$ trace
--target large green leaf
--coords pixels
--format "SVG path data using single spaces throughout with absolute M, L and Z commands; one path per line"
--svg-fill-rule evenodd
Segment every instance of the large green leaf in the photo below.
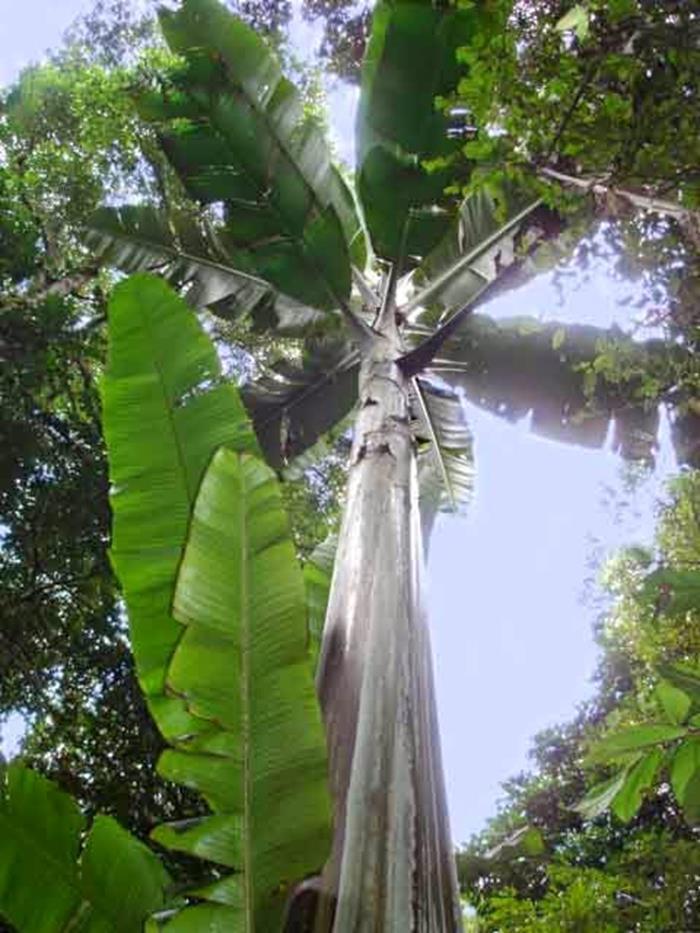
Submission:
M 431 370 L 453 388 L 463 390 L 468 400 L 500 416 L 514 421 L 531 414 L 531 430 L 550 438 L 598 448 L 605 443 L 610 425 L 614 418 L 613 446 L 624 458 L 652 459 L 659 426 L 658 403 L 654 400 L 636 400 L 640 386 L 639 377 L 633 374 L 650 364 L 659 369 L 684 355 L 682 348 L 656 340 L 637 343 L 613 330 L 608 331 L 588 325 L 563 325 L 556 322 L 543 323 L 531 318 L 496 320 L 485 315 L 474 314 L 465 320 L 447 341 L 431 365 Z M 588 395 L 584 367 L 591 364 L 606 345 L 616 346 L 622 353 L 633 375 L 614 384 L 601 381 Z M 427 337 L 432 332 L 429 328 L 415 327 L 416 333 Z M 668 365 L 670 384 L 673 367 Z
M 609 761 L 621 758 L 626 758 L 630 754 L 653 746 L 664 745 L 686 736 L 687 732 L 685 728 L 669 724 L 652 722 L 640 725 L 630 726 L 608 735 L 597 741 L 590 756 L 591 760 L 602 761 Z
M 133 647 L 140 683 L 160 730 L 169 739 L 199 731 L 203 727 L 186 712 L 181 701 L 165 692 L 165 670 L 183 629 L 171 616 L 172 595 L 193 502 L 205 469 L 215 451 L 224 443 L 235 449 L 256 450 L 256 442 L 235 388 L 221 381 L 220 368 L 213 346 L 201 329 L 191 309 L 158 277 L 139 274 L 116 288 L 109 306 L 109 356 L 103 387 L 104 430 L 108 448 L 114 522 L 111 556 L 125 595 Z
M 572 808 L 580 812 L 585 819 L 593 820 L 606 811 L 622 788 L 628 771 L 624 770 L 611 778 L 592 787 L 583 798 Z
M 700 821 L 700 738 L 692 737 L 680 744 L 674 755 L 671 765 L 671 782 L 675 795 L 689 822 L 696 823 Z
M 267 282 L 234 269 L 235 256 L 230 255 L 217 243 L 213 221 L 209 225 L 209 231 L 191 215 L 168 215 L 148 205 L 127 205 L 117 208 L 101 208 L 89 218 L 85 241 L 101 260 L 111 263 L 125 272 L 156 271 L 175 286 L 186 288 L 187 301 L 197 308 L 206 308 L 224 319 L 238 319 L 248 316 L 258 329 L 270 326 L 282 334 L 292 334 L 313 327 L 326 318 L 326 314 L 283 295 Z
M 204 744 L 196 737 L 163 754 L 159 767 L 164 775 L 201 792 L 214 812 L 212 816 L 155 830 L 154 837 L 161 843 L 234 869 L 235 873 L 198 894 L 219 905 L 213 910 L 230 929 L 263 933 L 279 929 L 289 886 L 321 868 L 330 851 L 330 819 L 325 742 L 308 659 L 304 588 L 274 473 L 255 457 L 222 448 L 215 455 L 201 485 L 176 586 L 173 612 L 185 628 L 169 664 L 167 689 L 184 698 L 189 711 L 212 728 Z M 181 917 L 172 929 L 188 929 Z
M 661 680 L 657 686 L 655 691 L 656 697 L 663 710 L 668 721 L 677 725 L 684 723 L 690 711 L 692 704 L 692 699 L 688 694 L 664 680 Z
M 156 856 L 109 817 L 98 815 L 88 832 L 86 820 L 74 801 L 43 777 L 17 763 L 11 763 L 0 783 L 0 916 L 10 922 L 22 933 L 58 933 L 70 930 L 79 933 L 140 933 L 147 916 L 163 907 L 169 878 Z
M 663 678 L 676 687 L 690 696 L 695 706 L 700 706 L 700 668 L 686 664 L 680 664 L 672 665 L 666 664 L 658 666 L 658 672 Z
M 654 748 L 645 754 L 630 770 L 626 776 L 623 785 L 612 800 L 611 807 L 616 816 L 624 822 L 629 822 L 637 813 L 641 804 L 644 794 L 652 785 L 663 759 L 664 754 L 662 749 Z
M 445 233 L 450 220 L 442 190 L 453 180 L 450 167 L 428 173 L 422 162 L 448 157 L 459 150 L 461 141 L 448 135 L 449 119 L 435 108 L 435 98 L 451 94 L 460 78 L 455 51 L 483 27 L 486 14 L 477 3 L 469 11 L 424 0 L 384 0 L 375 5 L 371 33 L 363 65 L 362 86 L 357 126 L 358 154 L 358 188 L 375 251 L 381 257 L 394 261 L 427 254 Z
M 363 261 L 363 234 L 351 193 L 331 163 L 328 147 L 319 128 L 304 118 L 302 101 L 296 89 L 282 76 L 279 64 L 264 40 L 215 0 L 184 0 L 179 11 L 161 11 L 161 25 L 170 48 L 184 58 L 184 65 L 174 69 L 164 90 L 145 90 L 138 96 L 141 115 L 157 124 L 162 146 L 192 197 L 206 204 L 223 202 L 225 225 L 218 237 L 236 269 L 269 281 L 283 293 L 309 306 L 330 310 L 349 298 L 351 287 L 351 255 L 360 266 Z

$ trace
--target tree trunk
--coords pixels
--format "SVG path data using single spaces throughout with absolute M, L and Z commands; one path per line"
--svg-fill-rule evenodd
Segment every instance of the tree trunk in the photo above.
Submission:
M 440 750 L 429 640 L 422 597 L 423 552 L 417 501 L 417 474 L 409 420 L 408 382 L 393 361 L 402 353 L 392 314 L 390 324 L 365 353 L 360 374 L 360 408 L 356 424 L 346 502 L 328 608 L 317 682 L 328 737 L 332 791 L 335 805 L 335 844 L 323 878 L 335 904 L 334 933 L 455 933 L 462 928 L 452 843 L 449 830 Z

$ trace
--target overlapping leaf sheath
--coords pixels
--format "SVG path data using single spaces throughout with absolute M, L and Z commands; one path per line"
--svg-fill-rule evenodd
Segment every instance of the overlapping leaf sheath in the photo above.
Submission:
M 10 922 L 22 933 L 51 933 L 74 930 L 84 933 L 140 933 L 148 916 L 164 906 L 169 878 L 158 858 L 110 817 L 98 815 L 89 829 L 86 819 L 74 801 L 45 778 L 15 761 L 0 778 L 0 917 Z
M 202 793 L 214 813 L 209 817 L 157 830 L 158 841 L 217 863 L 221 880 L 194 895 L 203 902 L 165 921 L 175 930 L 240 929 L 249 933 L 278 929 L 290 887 L 322 865 L 329 846 L 329 805 L 324 788 L 325 750 L 308 659 L 304 590 L 272 472 L 257 459 L 257 445 L 236 390 L 222 381 L 215 352 L 187 305 L 157 278 L 139 275 L 118 287 L 111 302 L 109 362 L 104 387 L 104 412 L 113 490 L 114 527 L 112 557 L 124 590 L 138 675 L 156 722 L 171 746 L 158 765 L 164 775 Z
M 339 540 L 317 681 L 328 735 L 336 819 L 333 855 L 326 873 L 327 884 L 338 900 L 333 933 L 368 933 L 379 930 L 404 930 L 413 933 L 455 933 L 461 926 L 441 764 L 428 633 L 420 589 L 423 557 L 417 498 L 417 481 L 409 412 L 409 388 L 386 349 L 397 350 L 390 342 L 379 340 L 362 368 L 360 399 L 344 517 Z
M 182 66 L 173 70 L 166 88 L 141 93 L 138 104 L 143 115 L 157 124 L 162 145 L 190 194 L 202 204 L 223 203 L 224 222 L 216 238 L 236 269 L 263 278 L 289 297 L 315 308 L 330 310 L 349 298 L 351 285 L 350 255 L 362 264 L 364 253 L 363 235 L 352 196 L 332 162 L 320 128 L 304 119 L 302 102 L 294 86 L 282 75 L 277 60 L 263 40 L 215 0 L 185 0 L 177 12 L 161 12 L 161 26 L 171 49 L 185 59 Z

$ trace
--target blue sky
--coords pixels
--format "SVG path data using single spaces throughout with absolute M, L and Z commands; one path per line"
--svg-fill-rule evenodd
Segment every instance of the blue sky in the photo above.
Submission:
M 577 704 L 590 694 L 589 678 L 596 662 L 591 630 L 594 612 L 580 601 L 593 549 L 611 552 L 621 545 L 650 540 L 654 501 L 662 480 L 675 466 L 667 439 L 663 443 L 657 473 L 641 486 L 633 504 L 620 517 L 602 503 L 612 495 L 622 496 L 621 461 L 609 452 L 569 447 L 535 437 L 522 425 L 511 426 L 477 409 L 468 410 L 476 441 L 477 496 L 467 518 L 441 517 L 432 541 L 428 578 L 443 749 L 454 840 L 462 843 L 494 813 L 500 782 L 527 766 L 526 754 L 532 733 L 572 716 Z M 618 303 L 633 287 L 611 277 L 609 263 L 601 259 L 586 282 L 579 275 L 565 279 L 564 303 L 547 275 L 493 303 L 488 310 L 497 317 L 520 315 L 599 324 L 627 323 L 627 309 Z M 11 80 L 22 66 L 41 57 L 46 48 L 55 46 L 75 15 L 91 6 L 84 0 L 0 0 L 0 85 Z M 328 90 L 333 132 L 339 154 L 350 161 L 355 92 L 334 83 Z M 310 51 L 318 35 L 297 17 L 293 35 L 299 49 Z M 16 748 L 17 721 L 4 728 L 5 752 Z

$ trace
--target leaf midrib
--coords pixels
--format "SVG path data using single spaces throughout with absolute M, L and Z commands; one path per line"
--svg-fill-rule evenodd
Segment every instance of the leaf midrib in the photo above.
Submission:
M 239 475 L 241 507 L 239 511 L 240 517 L 239 537 L 240 543 L 240 608 L 241 630 L 241 702 L 243 745 L 243 769 L 244 835 L 244 873 L 245 911 L 248 933 L 254 933 L 254 890 L 252 872 L 252 800 L 253 794 L 251 768 L 250 677 L 250 633 L 247 540 L 247 486 L 245 477 L 244 458 L 237 455 Z

